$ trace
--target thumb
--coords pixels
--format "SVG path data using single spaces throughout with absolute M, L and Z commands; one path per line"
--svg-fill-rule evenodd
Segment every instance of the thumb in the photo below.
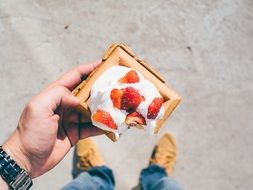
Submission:
M 72 94 L 68 89 L 64 87 L 59 85 L 60 86 L 55 86 L 46 90 L 39 95 L 41 96 L 37 98 L 40 100 L 40 104 L 45 106 L 50 109 L 50 110 L 55 111 L 60 105 L 64 107 L 75 107 L 77 106 L 79 102 L 78 98 L 77 98 L 74 96 Z

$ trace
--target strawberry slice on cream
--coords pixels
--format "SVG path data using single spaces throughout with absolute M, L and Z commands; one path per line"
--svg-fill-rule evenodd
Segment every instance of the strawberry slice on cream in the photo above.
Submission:
M 88 105 L 92 115 L 92 121 L 94 125 L 104 130 L 112 132 L 118 137 L 129 128 L 134 126 L 135 127 L 142 128 L 148 131 L 152 134 L 154 134 L 154 129 L 156 126 L 156 122 L 164 115 L 163 99 L 159 92 L 153 84 L 149 80 L 145 79 L 139 71 L 123 66 L 113 66 L 109 68 L 96 80 L 91 89 L 90 97 L 88 101 Z

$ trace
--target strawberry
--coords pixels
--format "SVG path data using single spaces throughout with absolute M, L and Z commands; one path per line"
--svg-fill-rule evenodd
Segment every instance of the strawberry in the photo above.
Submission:
M 119 109 L 125 110 L 129 112 L 135 111 L 141 102 L 142 101 L 144 100 L 144 97 L 139 94 L 138 90 L 132 87 L 127 87 L 123 89 L 113 89 L 111 92 L 110 97 L 113 103 L 113 106 Z
M 141 114 L 137 112 L 133 112 L 133 113 L 128 114 L 126 118 L 125 123 L 130 126 L 142 125 L 146 125 L 146 123 L 145 119 Z
M 123 89 L 123 94 L 121 98 L 121 109 L 123 110 L 127 110 L 125 111 L 131 112 L 135 111 L 141 102 L 142 100 L 143 102 L 143 98 L 135 88 L 131 87 L 127 87 Z
M 163 103 L 163 98 L 161 97 L 157 97 L 156 99 L 155 97 L 149 106 L 148 109 L 147 118 L 150 119 L 155 119 L 157 116 L 160 110 Z
M 118 82 L 123 83 L 135 83 L 140 81 L 140 80 L 136 71 L 134 70 L 129 71 L 125 76 L 123 76 L 120 80 L 119 78 Z
M 123 94 L 123 90 L 115 89 L 114 88 L 111 92 L 110 97 L 112 101 L 114 107 L 118 108 L 119 110 L 121 107 L 121 99 Z
M 94 113 L 92 115 L 92 120 L 103 124 L 110 128 L 115 129 L 117 129 L 117 125 L 116 124 L 113 120 L 113 119 L 109 113 L 101 109 L 99 109 Z

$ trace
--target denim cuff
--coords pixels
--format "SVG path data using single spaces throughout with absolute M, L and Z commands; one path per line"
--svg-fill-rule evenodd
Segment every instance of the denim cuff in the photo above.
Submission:
M 145 190 L 150 188 L 151 187 L 161 179 L 161 178 L 166 177 L 167 177 L 167 173 L 166 173 L 165 169 L 158 165 L 153 164 L 155 165 L 150 165 L 150 166 L 142 170 L 140 177 L 140 179 L 141 189 Z

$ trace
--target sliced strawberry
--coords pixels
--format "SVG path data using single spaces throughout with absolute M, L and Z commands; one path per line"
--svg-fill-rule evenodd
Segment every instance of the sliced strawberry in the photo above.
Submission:
M 140 81 L 140 80 L 136 71 L 132 70 L 130 71 L 124 76 L 120 79 L 118 81 L 121 83 L 135 83 Z
M 114 88 L 111 92 L 110 97 L 112 101 L 114 107 L 118 108 L 119 110 L 121 107 L 121 99 L 123 94 L 123 90 L 115 89 Z
M 155 119 L 157 116 L 160 110 L 163 103 L 163 98 L 161 97 L 157 97 L 159 98 L 154 98 L 150 105 L 149 104 L 147 118 L 150 119 Z
M 127 87 L 123 89 L 113 89 L 111 92 L 110 97 L 113 103 L 113 106 L 119 109 L 125 110 L 129 112 L 131 112 L 135 111 L 141 102 L 142 101 L 144 100 L 144 97 L 139 94 L 138 90 L 132 87 Z
M 117 125 L 116 124 L 113 120 L 113 119 L 109 113 L 101 109 L 99 109 L 94 113 L 92 115 L 92 120 L 103 124 L 109 127 L 109 128 L 116 129 L 117 129 Z
M 130 126 L 142 125 L 146 125 L 146 123 L 145 119 L 141 114 L 137 112 L 133 112 L 133 113 L 128 114 L 126 118 L 125 123 Z
M 143 99 L 142 97 L 136 89 L 132 87 L 127 87 L 123 89 L 123 94 L 121 100 L 121 109 L 126 110 L 126 111 L 131 112 L 135 111 Z

